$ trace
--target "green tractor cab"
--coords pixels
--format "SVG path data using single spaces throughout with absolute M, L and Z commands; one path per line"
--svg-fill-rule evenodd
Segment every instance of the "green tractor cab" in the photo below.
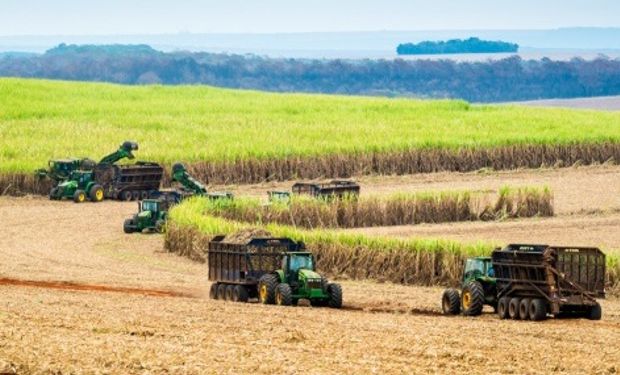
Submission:
M 268 201 L 271 203 L 281 202 L 282 203 L 289 203 L 291 198 L 291 193 L 287 191 L 269 191 L 267 192 L 268 196 Z
M 169 208 L 169 202 L 163 199 L 146 199 L 138 202 L 139 212 L 129 219 L 125 220 L 123 227 L 125 233 L 141 232 L 145 230 L 154 231 L 160 233 L 165 230 L 165 224 L 167 217 L 167 211 Z
M 484 305 L 489 305 L 497 309 L 496 279 L 492 263 L 491 257 L 474 257 L 466 260 L 464 264 L 463 277 L 461 284 L 461 291 L 454 288 L 450 288 L 445 290 L 442 297 L 442 309 L 444 314 L 455 315 L 461 313 L 470 316 L 481 315 Z
M 104 198 L 104 188 L 96 182 L 94 178 L 94 172 L 91 170 L 75 170 L 70 173 L 69 178 L 65 181 L 61 182 L 55 187 L 51 189 L 49 196 L 50 200 L 72 199 L 77 203 L 81 203 L 87 200 L 87 199 L 93 202 L 101 202 Z
M 79 170 L 92 170 L 96 164 L 95 161 L 85 158 L 84 159 L 71 158 L 67 159 L 48 160 L 48 169 L 39 169 L 35 171 L 35 175 L 40 179 L 49 178 L 59 183 L 68 180 L 70 177 L 72 172 Z
M 259 279 L 258 288 L 258 298 L 260 303 L 267 304 L 274 303 L 281 306 L 296 305 L 300 299 L 308 299 L 312 306 L 327 306 L 339 309 L 342 305 L 342 289 L 339 284 L 328 283 L 326 279 L 316 272 L 314 258 L 310 252 L 288 252 L 283 254 L 282 263 L 282 268 L 272 273 L 264 275 Z

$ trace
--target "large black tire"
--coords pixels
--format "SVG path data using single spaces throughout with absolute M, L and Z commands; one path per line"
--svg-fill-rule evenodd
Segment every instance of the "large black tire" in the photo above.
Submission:
M 164 233 L 166 229 L 166 223 L 165 221 L 160 219 L 161 220 L 157 220 L 155 226 L 156 232 L 160 233 Z
M 226 301 L 234 301 L 233 297 L 235 286 L 236 285 L 228 285 L 226 286 L 225 297 Z
M 547 315 L 547 304 L 545 300 L 537 298 L 530 300 L 529 309 L 529 319 L 533 321 L 537 321 L 544 320 Z
M 497 313 L 499 318 L 502 319 L 506 319 L 509 317 L 508 312 L 508 307 L 510 299 L 511 298 L 505 297 L 501 297 L 498 302 Z
M 529 298 L 522 298 L 519 304 L 519 319 L 524 320 L 528 320 L 529 318 L 529 308 L 531 303 L 531 299 Z
M 148 199 L 150 195 L 148 191 L 144 190 L 142 191 L 140 191 L 141 200 L 143 200 Z
M 218 292 L 218 285 L 217 283 L 213 283 L 210 288 L 209 295 L 210 299 L 218 299 L 217 290 Z
M 126 219 L 124 222 L 123 227 L 124 233 L 130 234 L 135 232 L 137 228 L 136 228 L 132 219 Z
M 127 190 L 120 192 L 120 199 L 126 201 L 131 201 L 132 199 L 132 192 L 128 190 Z
M 263 304 L 275 304 L 275 296 L 276 288 L 279 282 L 278 277 L 272 274 L 267 274 L 262 276 L 259 280 L 258 287 L 258 294 L 259 302 Z
M 238 302 L 248 302 L 249 296 L 248 291 L 246 287 L 241 285 L 237 285 L 234 287 L 233 294 L 233 301 Z
M 226 298 L 226 284 L 218 284 L 217 295 L 217 299 L 221 300 L 225 300 Z
M 58 200 L 59 198 L 57 197 L 58 191 L 59 190 L 58 187 L 53 187 L 55 188 L 52 188 L 49 194 L 49 199 L 52 200 Z
M 137 191 L 132 191 L 132 200 L 138 201 L 138 199 L 139 201 L 141 196 L 140 191 L 139 191 L 135 190 Z
M 442 298 L 442 309 L 444 314 L 449 315 L 456 315 L 460 313 L 460 296 L 458 290 L 453 288 L 449 288 L 444 291 Z
M 285 283 L 281 283 L 276 286 L 275 301 L 276 304 L 282 306 L 291 306 L 293 298 L 292 297 L 292 290 L 289 284 Z
M 85 201 L 86 199 L 86 193 L 82 190 L 79 189 L 74 192 L 73 199 L 75 203 L 81 203 Z
M 461 295 L 461 306 L 463 314 L 467 316 L 477 316 L 481 314 L 484 306 L 485 297 L 484 294 L 484 290 L 481 284 L 476 281 L 472 281 L 467 284 L 463 289 Z
M 519 308 L 521 299 L 516 297 L 514 297 L 510 299 L 508 307 L 508 314 L 511 319 L 519 319 Z
M 602 309 L 600 305 L 600 304 L 597 303 L 597 304 L 591 307 L 588 313 L 587 318 L 591 320 L 600 320 L 602 317 Z
M 104 190 L 102 186 L 98 184 L 94 184 L 89 191 L 89 199 L 93 202 L 99 202 L 103 201 L 104 197 Z
M 341 308 L 342 306 L 342 289 L 340 285 L 335 283 L 331 283 L 327 285 L 327 294 L 329 295 L 329 299 L 327 303 L 328 306 L 332 308 Z

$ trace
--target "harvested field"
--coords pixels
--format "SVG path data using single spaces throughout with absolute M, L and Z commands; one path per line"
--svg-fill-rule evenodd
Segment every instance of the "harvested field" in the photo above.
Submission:
M 458 241 L 471 242 L 486 241 L 494 243 L 543 243 L 556 245 L 591 246 L 598 246 L 604 249 L 615 251 L 620 250 L 620 213 L 611 213 L 607 214 L 579 215 L 568 215 L 551 218 L 539 218 L 501 222 L 477 222 L 425 225 L 413 225 L 349 229 L 347 232 L 400 238 L 421 237 L 438 237 Z
M 0 198 L 0 214 L 3 218 L 3 235 L 0 239 L 0 275 L 21 280 L 106 285 L 115 288 L 144 288 L 188 293 L 195 297 L 159 297 L 129 293 L 88 290 L 76 291 L 0 284 L 0 372 L 35 373 L 107 372 L 112 373 L 273 373 L 277 371 L 318 373 L 442 373 L 451 372 L 578 373 L 612 373 L 618 371 L 619 348 L 608 343 L 620 341 L 620 300 L 613 298 L 602 301 L 604 316 L 603 321 L 571 320 L 550 320 L 539 324 L 499 320 L 489 313 L 479 318 L 445 317 L 439 315 L 440 288 L 405 286 L 383 283 L 342 280 L 346 307 L 340 311 L 312 307 L 283 308 L 253 304 L 236 304 L 205 299 L 209 286 L 204 265 L 163 252 L 161 235 L 121 235 L 120 222 L 135 210 L 135 203 L 108 202 L 78 205 L 68 202 L 51 202 L 41 198 Z M 485 332 L 481 335 L 455 335 L 454 332 Z

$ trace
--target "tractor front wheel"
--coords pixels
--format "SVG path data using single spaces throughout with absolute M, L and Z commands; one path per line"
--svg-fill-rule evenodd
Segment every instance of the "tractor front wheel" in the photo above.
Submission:
M 292 303 L 292 291 L 290 285 L 286 283 L 281 283 L 276 287 L 275 300 L 276 304 L 282 306 L 290 306 Z
M 86 199 L 86 194 L 83 190 L 79 190 L 79 189 L 74 192 L 73 199 L 75 203 L 81 203 L 85 201 Z
M 483 309 L 485 298 L 484 294 L 484 290 L 481 284 L 476 281 L 472 281 L 467 284 L 463 289 L 461 296 L 461 303 L 463 314 L 469 316 L 477 316 L 481 314 Z
M 52 200 L 58 200 L 58 193 L 59 189 L 57 187 L 53 187 L 55 188 L 52 188 L 49 195 L 49 199 Z
M 157 220 L 155 226 L 156 230 L 158 233 L 162 233 L 165 232 L 165 221 L 160 219 L 161 220 Z
M 332 308 L 341 308 L 342 306 L 342 289 L 340 285 L 335 283 L 331 283 L 327 285 L 327 294 L 329 295 L 328 306 Z
M 453 288 L 449 288 L 444 291 L 442 298 L 442 309 L 444 314 L 449 315 L 456 315 L 460 313 L 460 298 L 458 290 Z
M 279 281 L 277 276 L 272 274 L 267 274 L 262 276 L 259 280 L 258 287 L 258 292 L 259 302 L 263 304 L 275 304 L 275 294 L 277 285 Z
M 124 232 L 128 234 L 132 233 L 136 231 L 136 228 L 132 219 L 127 219 L 124 221 L 123 228 Z
M 91 188 L 89 192 L 89 197 L 92 202 L 101 202 L 104 198 L 104 191 L 102 186 L 97 184 L 96 184 L 91 187 Z

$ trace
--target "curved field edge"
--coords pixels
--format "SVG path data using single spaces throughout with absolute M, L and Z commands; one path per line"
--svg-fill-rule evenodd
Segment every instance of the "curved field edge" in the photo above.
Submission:
M 345 233 L 335 230 L 308 230 L 275 224 L 261 226 L 275 236 L 289 237 L 298 241 L 303 241 L 316 256 L 318 266 L 321 271 L 338 278 L 371 279 L 406 284 L 431 285 L 457 285 L 461 277 L 462 263 L 465 258 L 472 256 L 489 255 L 493 249 L 504 244 L 484 243 L 469 244 L 439 239 L 400 239 Z M 233 233 L 241 229 L 256 228 L 256 225 L 205 215 L 209 200 L 202 198 L 192 198 L 172 209 L 165 238 L 165 249 L 204 263 L 209 240 L 216 235 Z M 607 283 L 609 290 L 617 291 L 620 274 L 620 256 L 611 252 L 607 257 Z
M 531 163 L 527 151 L 513 155 L 514 149 L 556 146 L 567 149 L 574 145 L 620 144 L 620 113 L 559 109 L 471 105 L 463 101 L 395 99 L 328 95 L 280 94 L 214 88 L 206 86 L 125 86 L 109 84 L 0 78 L 0 173 L 24 173 L 45 165 L 48 159 L 72 156 L 99 159 L 128 138 L 140 144 L 139 159 L 169 163 L 183 161 L 208 170 L 211 165 L 218 171 L 235 170 L 231 181 L 287 178 L 296 172 L 301 177 L 341 175 L 356 173 L 405 173 L 439 170 L 462 170 L 496 166 L 488 164 L 503 153 L 510 157 L 509 168 Z M 542 161 L 552 164 L 561 159 L 556 156 Z M 202 176 L 217 178 L 215 173 L 206 173 Z M 491 160 L 483 160 L 486 153 Z

